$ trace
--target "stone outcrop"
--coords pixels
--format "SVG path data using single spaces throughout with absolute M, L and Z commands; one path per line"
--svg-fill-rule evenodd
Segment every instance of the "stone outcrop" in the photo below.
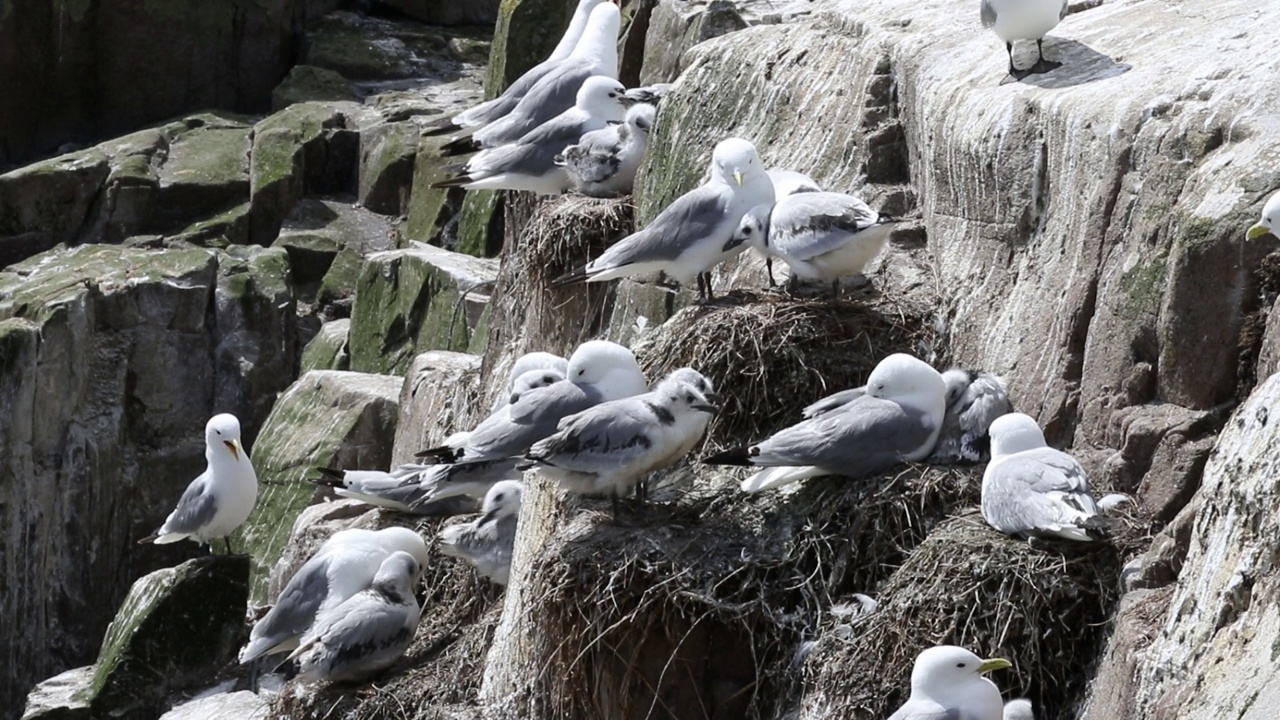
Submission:
M 481 391 L 480 373 L 481 357 L 474 355 L 443 351 L 432 351 L 416 356 L 406 374 L 399 401 L 400 414 L 397 424 L 392 460 L 392 466 L 413 462 L 415 453 L 425 448 L 436 447 L 452 432 L 464 430 L 483 420 L 485 408 L 490 407 L 475 398 Z

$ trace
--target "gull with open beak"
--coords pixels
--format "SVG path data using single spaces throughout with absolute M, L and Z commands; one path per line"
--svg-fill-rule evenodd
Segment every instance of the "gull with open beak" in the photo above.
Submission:
M 908 701 L 888 720 L 938 720 L 942 718 L 962 718 L 966 720 L 1003 720 L 1003 705 L 1000 691 L 984 674 L 995 670 L 1009 668 L 1013 665 L 1004 658 L 983 659 L 966 649 L 955 646 L 938 646 L 925 650 L 917 656 L 911 676 L 911 692 Z
M 189 484 L 175 508 L 157 531 L 138 543 L 168 544 L 187 538 L 206 545 L 221 537 L 225 540 L 227 553 L 231 553 L 229 535 L 247 520 L 255 505 L 257 493 L 257 478 L 250 459 L 241 446 L 241 428 L 237 418 L 230 414 L 219 414 L 208 420 L 205 430 L 207 469 Z

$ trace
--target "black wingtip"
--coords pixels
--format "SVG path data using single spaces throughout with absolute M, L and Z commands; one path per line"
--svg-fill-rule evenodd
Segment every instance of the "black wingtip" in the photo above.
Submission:
M 725 451 L 706 457 L 701 460 L 702 464 L 715 465 L 722 465 L 745 466 L 751 465 L 749 448 L 745 447 L 740 447 Z
M 316 471 L 329 478 L 340 480 L 344 479 L 344 472 L 338 469 L 326 467 L 318 467 Z
M 468 154 L 481 149 L 479 143 L 470 137 L 464 137 L 455 139 L 445 144 L 441 147 L 441 151 L 444 156 L 450 157 Z
M 549 285 L 551 288 L 557 288 L 584 282 L 588 279 L 587 266 L 584 265 L 569 272 L 553 280 Z
M 1110 538 L 1118 524 L 1117 519 L 1100 516 L 1094 516 L 1078 523 L 1078 526 L 1086 532 L 1092 540 L 1104 540 Z
M 463 186 L 475 180 L 466 171 L 466 165 L 453 165 L 443 168 L 442 173 L 452 176 L 446 179 L 431 184 L 430 187 L 437 189 L 445 189 Z
M 423 127 L 427 128 L 424 134 L 428 136 L 439 136 L 449 134 L 463 130 L 462 126 L 458 125 L 453 122 L 452 117 L 443 117 L 423 124 Z
M 138 540 L 137 544 L 141 545 L 148 544 L 152 544 L 160 536 L 157 534 L 153 534 Z
M 436 463 L 441 463 L 452 464 L 457 460 L 458 454 L 453 448 L 446 446 L 440 446 L 433 448 L 426 449 L 415 453 L 415 458 L 428 464 L 432 461 Z

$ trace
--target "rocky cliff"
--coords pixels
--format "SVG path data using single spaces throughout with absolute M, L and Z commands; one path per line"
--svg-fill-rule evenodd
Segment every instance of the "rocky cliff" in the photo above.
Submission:
M 885 717 L 904 696 L 909 661 L 920 648 L 946 640 L 1015 661 L 996 681 L 1010 695 L 1034 698 L 1041 718 L 1272 718 L 1275 714 L 1271 561 L 1279 507 L 1269 489 L 1275 454 L 1268 417 L 1280 338 L 1273 236 L 1244 244 L 1242 233 L 1280 182 L 1280 62 L 1256 51 L 1280 9 L 1243 2 L 1112 0 L 1075 4 L 1044 47 L 1064 68 L 1003 86 L 1004 50 L 966 2 L 817 0 L 802 6 L 665 1 L 628 7 L 621 65 L 647 80 L 674 79 L 631 202 L 432 192 L 440 145 L 419 128 L 451 103 L 476 99 L 475 36 L 337 13 L 316 24 L 302 62 L 274 92 L 279 111 L 268 117 L 202 113 L 0 176 L 0 326 L 0 488 L 5 586 L 32 589 L 1 594 L 9 666 L 26 669 L 0 698 L 17 700 L 35 680 L 90 662 L 132 579 L 186 555 L 133 548 L 199 466 L 199 424 L 216 410 L 240 413 L 264 482 L 264 501 L 243 534 L 255 555 L 254 602 L 315 542 L 312 522 L 388 522 L 345 504 L 303 510 L 320 498 L 302 479 L 319 464 L 387 465 L 480 418 L 492 404 L 495 377 L 523 350 L 566 351 L 583 339 L 602 335 L 632 344 L 650 378 L 686 363 L 706 371 L 731 406 L 711 427 L 707 450 L 775 429 L 824 392 L 860 383 L 876 359 L 895 350 L 1003 374 L 1016 404 L 1083 461 L 1096 488 L 1135 496 L 1114 541 L 1088 550 L 1015 543 L 974 520 L 979 469 L 901 468 L 871 482 L 816 480 L 794 495 L 741 496 L 736 472 L 680 467 L 654 482 L 655 505 L 615 521 L 596 502 L 568 500 L 531 478 L 508 590 L 476 586 L 467 569 L 442 559 L 425 573 L 426 613 L 415 645 L 374 691 L 282 697 L 275 709 L 293 716 L 550 718 Z M 768 166 L 796 169 L 906 219 L 866 287 L 837 302 L 764 295 L 760 262 L 746 256 L 716 271 L 720 302 L 701 306 L 644 280 L 597 288 L 548 289 L 549 280 L 650 218 L 700 179 L 714 142 L 731 134 L 752 139 Z M 560 0 L 505 0 L 487 87 L 490 95 L 552 44 L 542 21 L 567 9 Z M 877 597 L 875 613 L 858 611 L 855 592 Z

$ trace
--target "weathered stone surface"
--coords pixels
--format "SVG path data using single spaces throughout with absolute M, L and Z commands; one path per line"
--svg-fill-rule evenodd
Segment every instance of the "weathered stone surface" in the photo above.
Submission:
M 300 371 L 304 374 L 312 370 L 350 370 L 350 357 L 347 343 L 350 327 L 350 319 L 340 319 L 324 323 L 314 338 L 306 345 L 301 356 Z
M 192 130 L 175 137 L 168 149 L 167 159 L 158 171 L 157 214 L 152 229 L 157 232 L 180 228 L 195 219 L 215 214 L 248 199 L 250 187 L 249 167 L 251 126 L 239 120 L 213 116 L 194 116 L 184 121 Z
M 361 372 L 404 373 L 417 354 L 433 349 L 448 350 L 466 349 L 489 296 L 483 285 L 495 281 L 498 263 L 424 245 L 374 254 L 365 261 L 358 283 L 352 315 L 352 330 L 349 341 L 352 369 Z
M 364 129 L 360 135 L 360 162 L 358 194 L 360 203 L 371 211 L 397 216 L 406 212 L 412 187 L 414 171 L 414 160 L 418 147 L 420 132 L 416 123 L 406 121 L 381 123 Z
M 457 2 L 453 0 L 379 0 L 384 4 L 413 18 L 432 25 L 491 25 L 497 20 L 500 0 L 477 0 L 473 2 Z
M 1199 486 L 1200 476 L 1221 423 L 1213 413 L 1189 410 L 1176 405 L 1155 403 L 1122 407 L 1110 415 L 1111 426 L 1102 444 L 1120 448 L 1106 462 L 1103 486 L 1137 494 L 1139 502 L 1156 522 L 1168 522 L 1187 502 Z
M 484 389 L 480 380 L 481 358 L 476 355 L 444 351 L 431 351 L 416 356 L 406 375 L 399 401 L 400 412 L 392 455 L 392 466 L 412 462 L 416 452 L 428 447 L 435 447 L 452 432 L 468 429 L 484 418 L 479 416 L 487 406 L 480 398 Z M 491 384 L 500 387 L 502 382 Z
M 489 60 L 487 76 L 484 83 L 486 99 L 495 97 L 516 79 L 550 54 L 562 36 L 577 3 L 568 0 L 501 0 Z
M 456 251 L 479 257 L 494 257 L 501 251 L 506 233 L 504 199 L 509 197 L 508 193 L 497 191 L 469 191 L 463 196 L 460 213 L 442 231 L 441 241 L 444 246 Z
M 194 6 L 178 3 L 131 0 L 124 2 L 87 1 L 47 5 L 6 2 L 0 5 L 0 82 L 7 99 L 0 109 L 0 167 L 50 152 L 67 142 L 91 142 L 200 108 L 223 108 L 240 112 L 262 111 L 269 105 L 271 92 L 298 56 L 301 25 L 338 6 L 338 0 L 280 0 L 266 4 L 241 0 L 213 0 Z
M 281 251 L 252 251 L 240 257 L 200 249 L 147 251 L 107 245 L 88 245 L 40 256 L 0 271 L 0 458 L 0 526 L 1 585 L 30 588 L 24 593 L 0 593 L 0 661 L 8 670 L 0 687 L 0 707 L 18 708 L 33 682 L 93 660 L 106 627 L 133 579 L 201 552 L 193 542 L 159 547 L 134 544 L 159 526 L 189 482 L 205 468 L 203 429 L 208 418 L 218 412 L 233 412 L 243 421 L 246 447 L 251 447 L 273 396 L 290 382 L 297 357 L 291 341 L 293 311 Z M 30 586 L 32 577 L 48 579 Z
M 1159 589 L 1139 589 L 1123 596 L 1113 622 L 1113 631 L 1088 697 L 1080 715 L 1083 720 L 1107 720 L 1118 717 L 1136 717 L 1151 717 L 1141 710 L 1138 687 L 1134 681 L 1141 664 L 1141 658 L 1149 649 L 1169 604 L 1174 588 L 1170 586 Z
M 237 533 L 235 543 L 249 549 L 257 565 L 252 584 L 252 601 L 262 603 L 267 597 L 267 571 L 276 564 L 296 516 L 311 503 L 318 491 L 305 478 L 314 477 L 316 467 L 385 468 L 389 462 L 402 379 L 394 376 L 334 371 L 311 371 L 299 378 L 275 403 L 252 454 L 260 483 L 258 502 L 253 514 Z
M 33 688 L 27 698 L 21 720 L 92 720 L 87 694 L 93 680 L 94 666 L 85 666 L 66 671 L 44 681 Z
M 290 69 L 289 73 L 272 92 L 272 111 L 279 111 L 295 103 L 308 102 L 337 102 L 358 100 L 359 96 L 346 78 L 336 71 L 309 65 L 297 65 Z
M 712 0 L 708 3 L 679 0 L 662 0 L 654 8 L 644 46 L 644 60 L 639 82 L 644 85 L 675 81 L 683 67 L 683 57 L 690 48 L 706 40 L 746 28 L 747 24 L 734 3 L 727 0 Z
M 157 717 L 167 704 L 168 693 L 201 686 L 216 669 L 231 661 L 245 636 L 243 620 L 248 600 L 250 557 L 240 556 L 212 556 L 190 560 L 174 568 L 158 570 L 134 583 L 105 635 L 90 688 L 90 706 L 94 716 L 146 720 Z
M 107 157 L 95 148 L 60 157 L 0 175 L 0 267 L 30 256 L 23 253 L 23 243 L 38 251 L 72 240 L 79 231 L 93 199 L 110 172 Z M 36 233 L 39 239 L 17 240 L 13 237 Z
M 347 250 L 356 263 L 347 283 L 338 283 L 336 275 L 323 305 L 344 298 L 350 300 L 360 259 L 372 253 L 390 249 L 396 246 L 395 234 L 385 217 L 354 204 L 336 199 L 307 198 L 300 201 L 283 223 L 280 233 L 273 244 L 284 248 L 289 254 L 294 283 L 305 286 L 321 282 L 332 271 L 339 254 Z
M 426 243 L 441 244 L 449 249 L 481 256 L 492 256 L 457 248 L 457 243 L 446 244 L 434 241 L 441 237 L 445 223 L 460 211 L 463 194 L 467 191 L 430 188 L 432 183 L 445 179 L 446 173 L 442 170 L 457 159 L 444 157 L 440 149 L 451 140 L 446 136 L 432 136 L 422 135 L 415 155 L 407 221 L 404 227 L 404 238 Z
M 329 166 L 327 135 L 335 129 L 345 128 L 346 116 L 331 105 L 318 103 L 294 104 L 260 122 L 254 128 L 250 172 L 250 241 L 262 245 L 270 244 L 278 234 L 283 221 L 306 192 L 324 192 L 340 188 L 326 187 L 326 171 Z M 349 177 L 355 166 L 348 166 L 345 173 L 336 173 Z
M 448 34 L 439 29 L 403 20 L 393 21 L 347 12 L 335 12 L 329 14 L 309 32 L 307 50 L 304 60 L 309 65 L 332 70 L 353 81 L 367 81 L 409 79 L 440 75 L 446 71 L 456 71 L 457 58 L 452 55 Z
M 269 707 L 266 701 L 256 694 L 247 690 L 222 693 L 186 702 L 161 715 L 159 720 L 267 720 L 269 713 Z

